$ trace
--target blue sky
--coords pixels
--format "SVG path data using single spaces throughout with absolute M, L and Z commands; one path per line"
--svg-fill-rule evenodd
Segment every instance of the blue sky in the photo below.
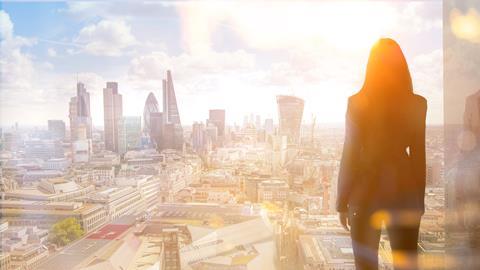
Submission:
M 314 3 L 270 2 L 266 3 L 224 2 L 170 2 L 166 3 L 108 2 L 64 2 L 42 3 L 8 2 L 1 5 L 2 57 L 0 113 L 2 125 L 11 125 L 16 122 L 27 125 L 45 125 L 48 119 L 63 119 L 68 123 L 68 99 L 75 94 L 76 79 L 83 81 L 92 95 L 93 122 L 98 125 L 103 124 L 102 89 L 107 81 L 118 81 L 120 91 L 124 98 L 124 115 L 141 115 L 146 97 L 151 90 L 160 99 L 161 81 L 167 69 L 172 69 L 182 122 L 204 121 L 208 114 L 208 109 L 226 108 L 228 123 L 241 123 L 244 115 L 257 112 L 264 118 L 269 117 L 276 118 L 275 94 L 294 94 L 307 100 L 303 121 L 308 122 L 314 114 L 320 123 L 342 123 L 347 97 L 357 91 L 361 85 L 364 69 L 370 46 L 380 37 L 392 37 L 400 43 L 408 59 L 417 91 L 429 99 L 428 122 L 441 124 L 442 119 L 442 1 L 413 2 L 347 1 Z

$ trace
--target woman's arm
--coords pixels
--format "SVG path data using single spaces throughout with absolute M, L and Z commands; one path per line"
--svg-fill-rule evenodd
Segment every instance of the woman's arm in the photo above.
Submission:
M 418 105 L 415 107 L 418 112 L 414 114 L 417 119 L 412 119 L 416 124 L 414 133 L 410 148 L 410 154 L 412 165 L 413 175 L 414 179 L 414 183 L 418 185 L 418 194 L 419 208 L 424 212 L 424 202 L 426 183 L 426 160 L 425 139 L 426 119 L 427 103 L 426 99 L 420 96 L 416 96 L 418 99 Z
M 337 197 L 336 210 L 339 212 L 347 212 L 348 208 L 348 203 L 354 179 L 355 178 L 358 165 L 359 136 L 357 123 L 355 123 L 353 119 L 354 113 L 351 97 L 348 102 L 348 106 L 346 116 L 345 139 L 339 173 L 337 189 Z

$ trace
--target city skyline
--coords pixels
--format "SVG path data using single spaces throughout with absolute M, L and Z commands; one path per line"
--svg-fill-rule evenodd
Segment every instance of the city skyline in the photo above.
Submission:
M 479 269 L 480 232 L 480 176 L 480 75 L 480 0 L 422 1 L 125 1 L 23 2 L 6 0 L 0 6 L 0 269 L 5 270 L 121 269 L 130 270 L 200 270 L 215 269 L 276 270 L 305 269 L 353 270 L 358 268 Z M 382 89 L 395 91 L 385 95 Z
M 278 121 L 275 100 L 276 95 L 294 95 L 306 100 L 304 122 L 309 123 L 313 114 L 318 123 L 343 123 L 346 99 L 360 88 L 369 48 L 377 38 L 387 34 L 398 41 L 404 49 L 412 71 L 415 89 L 429 100 L 428 123 L 439 124 L 443 122 L 442 73 L 442 19 L 441 3 L 433 2 L 420 3 L 337 3 L 285 4 L 272 6 L 267 3 L 203 5 L 197 7 L 195 3 L 158 3 L 130 8 L 130 3 L 120 3 L 115 6 L 110 3 L 46 3 L 41 6 L 42 12 L 34 19 L 41 19 L 41 23 L 29 22 L 37 6 L 18 3 L 5 3 L 0 14 L 2 21 L 2 53 L 4 66 L 9 68 L 2 75 L 2 126 L 11 126 L 16 122 L 31 126 L 45 125 L 43 119 L 58 119 L 67 122 L 66 101 L 71 97 L 77 80 L 83 82 L 91 94 L 92 123 L 97 127 L 103 124 L 103 111 L 102 90 L 107 81 L 119 82 L 124 98 L 124 115 L 142 116 L 143 104 L 149 92 L 161 95 L 163 74 L 170 68 L 175 75 L 176 95 L 183 124 L 188 125 L 207 118 L 209 109 L 227 109 L 226 124 L 241 123 L 243 116 L 252 112 Z M 256 28 L 251 24 L 263 19 L 257 14 L 263 14 L 271 22 Z M 287 26 L 282 18 L 287 12 L 291 13 L 293 25 Z M 369 17 L 376 17 L 385 22 L 382 26 L 374 24 Z M 20 116 L 20 112 L 33 111 L 27 118 Z M 285 29 L 284 34 L 273 31 L 277 26 Z M 323 16 L 302 16 L 315 11 Z M 335 25 L 337 30 L 331 31 L 329 25 Z M 254 14 L 250 20 L 246 14 Z M 55 15 L 46 17 L 42 13 Z

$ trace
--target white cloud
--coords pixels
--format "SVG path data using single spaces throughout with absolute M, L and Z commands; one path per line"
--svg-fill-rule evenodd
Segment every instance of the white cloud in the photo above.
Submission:
M 13 31 L 13 25 L 8 14 L 9 13 L 4 12 L 6 11 L 0 10 L 0 35 L 1 39 L 6 39 L 11 38 Z
M 411 41 L 411 36 L 416 38 L 431 30 L 441 32 L 437 18 L 441 18 L 441 11 L 428 14 L 428 5 L 395 3 L 304 3 L 214 3 L 177 2 L 165 4 L 149 3 L 144 5 L 106 2 L 84 3 L 68 3 L 71 18 L 80 22 L 96 22 L 85 24 L 74 38 L 67 38 L 74 46 L 61 47 L 55 46 L 46 52 L 48 56 L 62 55 L 54 60 L 29 56 L 23 48 L 35 41 L 13 36 L 13 25 L 2 30 L 2 35 L 12 36 L 9 42 L 1 45 L 9 48 L 7 57 L 0 59 L 17 65 L 4 67 L 14 74 L 6 76 L 12 87 L 7 91 L 11 101 L 10 113 L 20 112 L 27 107 L 43 110 L 48 115 L 66 118 L 68 111 L 68 100 L 75 92 L 75 71 L 83 72 L 79 76 L 92 94 L 92 109 L 96 124 L 102 124 L 102 90 L 106 80 L 118 81 L 124 100 L 124 114 L 140 115 L 147 93 L 152 90 L 161 100 L 161 82 L 167 69 L 172 69 L 183 123 L 204 119 L 206 112 L 213 107 L 226 108 L 228 118 L 240 121 L 243 114 L 253 112 L 276 117 L 275 94 L 294 94 L 307 99 L 305 117 L 315 113 L 319 120 L 343 122 L 346 97 L 361 86 L 369 48 L 378 35 L 391 31 L 402 34 L 398 41 Z M 424 94 L 436 94 L 438 88 L 437 71 L 430 64 L 435 65 L 438 55 L 427 55 L 420 57 L 411 56 L 411 65 L 416 87 Z M 85 54 L 108 56 L 119 56 L 112 61 L 119 64 L 112 69 L 110 61 L 94 60 L 91 70 L 88 61 L 99 58 L 85 57 Z M 151 25 L 165 22 L 173 27 L 166 34 L 158 32 L 159 28 Z M 420 45 L 415 38 L 414 50 L 427 51 L 436 45 Z M 75 63 L 68 75 L 60 69 L 67 63 Z M 46 60 L 59 65 L 47 72 L 51 66 Z M 178 46 L 177 33 L 184 43 Z M 39 123 L 48 118 L 44 114 Z M 13 107 L 22 100 L 22 106 Z M 101 75 L 91 72 L 96 69 Z M 40 113 L 34 116 L 40 119 Z
M 45 123 L 47 119 L 66 119 L 68 115 L 68 99 L 75 94 L 75 79 L 73 75 L 69 74 L 60 74 L 53 72 L 53 65 L 47 61 L 43 61 L 27 53 L 25 49 L 36 44 L 35 39 L 18 36 L 14 32 L 14 25 L 7 14 L 2 11 L 3 24 L 10 25 L 8 34 L 2 37 L 0 51 L 0 119 L 1 125 L 9 125 L 19 120 L 23 125 Z M 94 81 L 91 76 L 85 76 L 89 81 Z
M 75 41 L 76 42 L 83 44 L 83 48 L 85 52 L 95 55 L 120 56 L 124 50 L 136 44 L 137 43 L 135 38 L 131 32 L 131 27 L 123 21 L 119 20 L 105 20 L 105 19 L 95 24 L 91 24 L 81 29 Z
M 0 11 L 0 16 L 2 31 L 2 39 L 0 43 L 0 90 L 2 93 L 2 102 L 9 102 L 9 94 L 14 94 L 20 91 L 31 87 L 31 82 L 34 76 L 34 69 L 31 57 L 22 51 L 22 47 L 34 45 L 35 41 L 31 39 L 27 39 L 19 36 L 14 36 L 13 31 L 13 24 L 8 14 L 4 10 Z
M 131 80 L 144 81 L 161 81 L 163 78 L 167 69 L 174 70 L 179 79 L 196 77 L 206 75 L 231 73 L 242 70 L 252 69 L 255 65 L 255 57 L 241 50 L 233 52 L 211 52 L 195 54 L 184 53 L 177 56 L 168 56 L 165 52 L 159 51 L 152 52 L 148 54 L 136 57 L 132 59 L 129 70 L 129 77 Z
M 69 1 L 66 3 L 67 8 L 61 11 L 67 12 L 70 16 L 74 16 L 80 20 L 86 20 L 100 17 L 102 18 L 125 19 L 125 18 L 129 19 L 137 17 L 146 18 L 157 18 L 163 14 L 164 14 L 165 10 L 176 4 L 173 2 L 151 1 L 140 4 L 134 1 L 93 1 L 89 2 L 83 1 Z
M 441 2 L 436 3 L 432 2 L 431 3 L 419 1 L 405 2 L 403 8 L 399 8 L 399 13 L 396 19 L 395 25 L 400 26 L 403 31 L 408 31 L 411 33 L 417 34 L 428 31 L 434 29 L 442 29 L 443 20 L 441 14 Z M 438 12 L 437 14 L 433 13 L 434 16 L 430 16 L 433 8 L 433 12 Z M 440 9 L 436 11 L 434 8 Z
M 132 90 L 127 93 L 129 100 L 135 100 L 136 108 L 125 108 L 132 113 L 140 114 L 138 104 L 143 104 L 149 91 L 153 91 L 161 99 L 162 80 L 165 76 L 167 68 L 172 71 L 181 116 L 184 123 L 190 123 L 194 121 L 202 121 L 211 107 L 228 108 L 230 115 L 250 109 L 260 96 L 264 96 L 267 92 L 264 85 L 260 89 L 261 83 L 258 75 L 259 69 L 256 65 L 255 56 L 241 50 L 232 52 L 210 52 L 190 54 L 186 52 L 173 57 L 162 51 L 157 51 L 132 58 L 126 82 L 122 82 L 123 87 Z M 245 99 L 253 95 L 257 95 L 255 101 Z M 258 106 L 259 111 L 269 106 Z M 274 100 L 269 100 L 274 104 Z
M 286 50 L 285 54 L 287 57 L 283 61 L 273 63 L 265 79 L 265 84 L 282 85 L 286 85 L 289 87 L 297 87 L 301 84 L 316 84 L 330 80 L 336 80 L 340 83 L 349 84 L 354 88 L 359 88 L 354 84 L 359 82 L 359 79 L 363 77 L 362 72 L 364 68 L 368 54 L 368 50 L 355 51 L 351 51 L 343 49 L 324 43 L 314 47 L 298 47 L 290 50 Z M 343 74 L 349 74 L 345 77 Z
M 50 57 L 56 57 L 57 55 L 57 54 L 56 50 L 52 48 L 48 48 L 47 51 L 47 55 Z

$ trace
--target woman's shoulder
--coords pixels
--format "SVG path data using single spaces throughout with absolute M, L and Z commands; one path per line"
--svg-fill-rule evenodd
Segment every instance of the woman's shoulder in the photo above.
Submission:
M 356 112 L 361 111 L 369 107 L 369 103 L 370 103 L 367 97 L 363 94 L 359 92 L 348 97 L 348 107 L 350 111 Z
M 414 94 L 412 99 L 415 106 L 419 108 L 420 109 L 426 109 L 427 107 L 427 99 L 424 97 L 420 95 L 416 94 Z
M 416 94 L 413 95 L 414 100 L 420 104 L 426 105 L 427 103 L 427 99 L 424 97 L 420 95 Z
M 363 103 L 367 100 L 365 96 L 359 92 L 348 97 L 348 104 L 354 106 L 354 105 Z

